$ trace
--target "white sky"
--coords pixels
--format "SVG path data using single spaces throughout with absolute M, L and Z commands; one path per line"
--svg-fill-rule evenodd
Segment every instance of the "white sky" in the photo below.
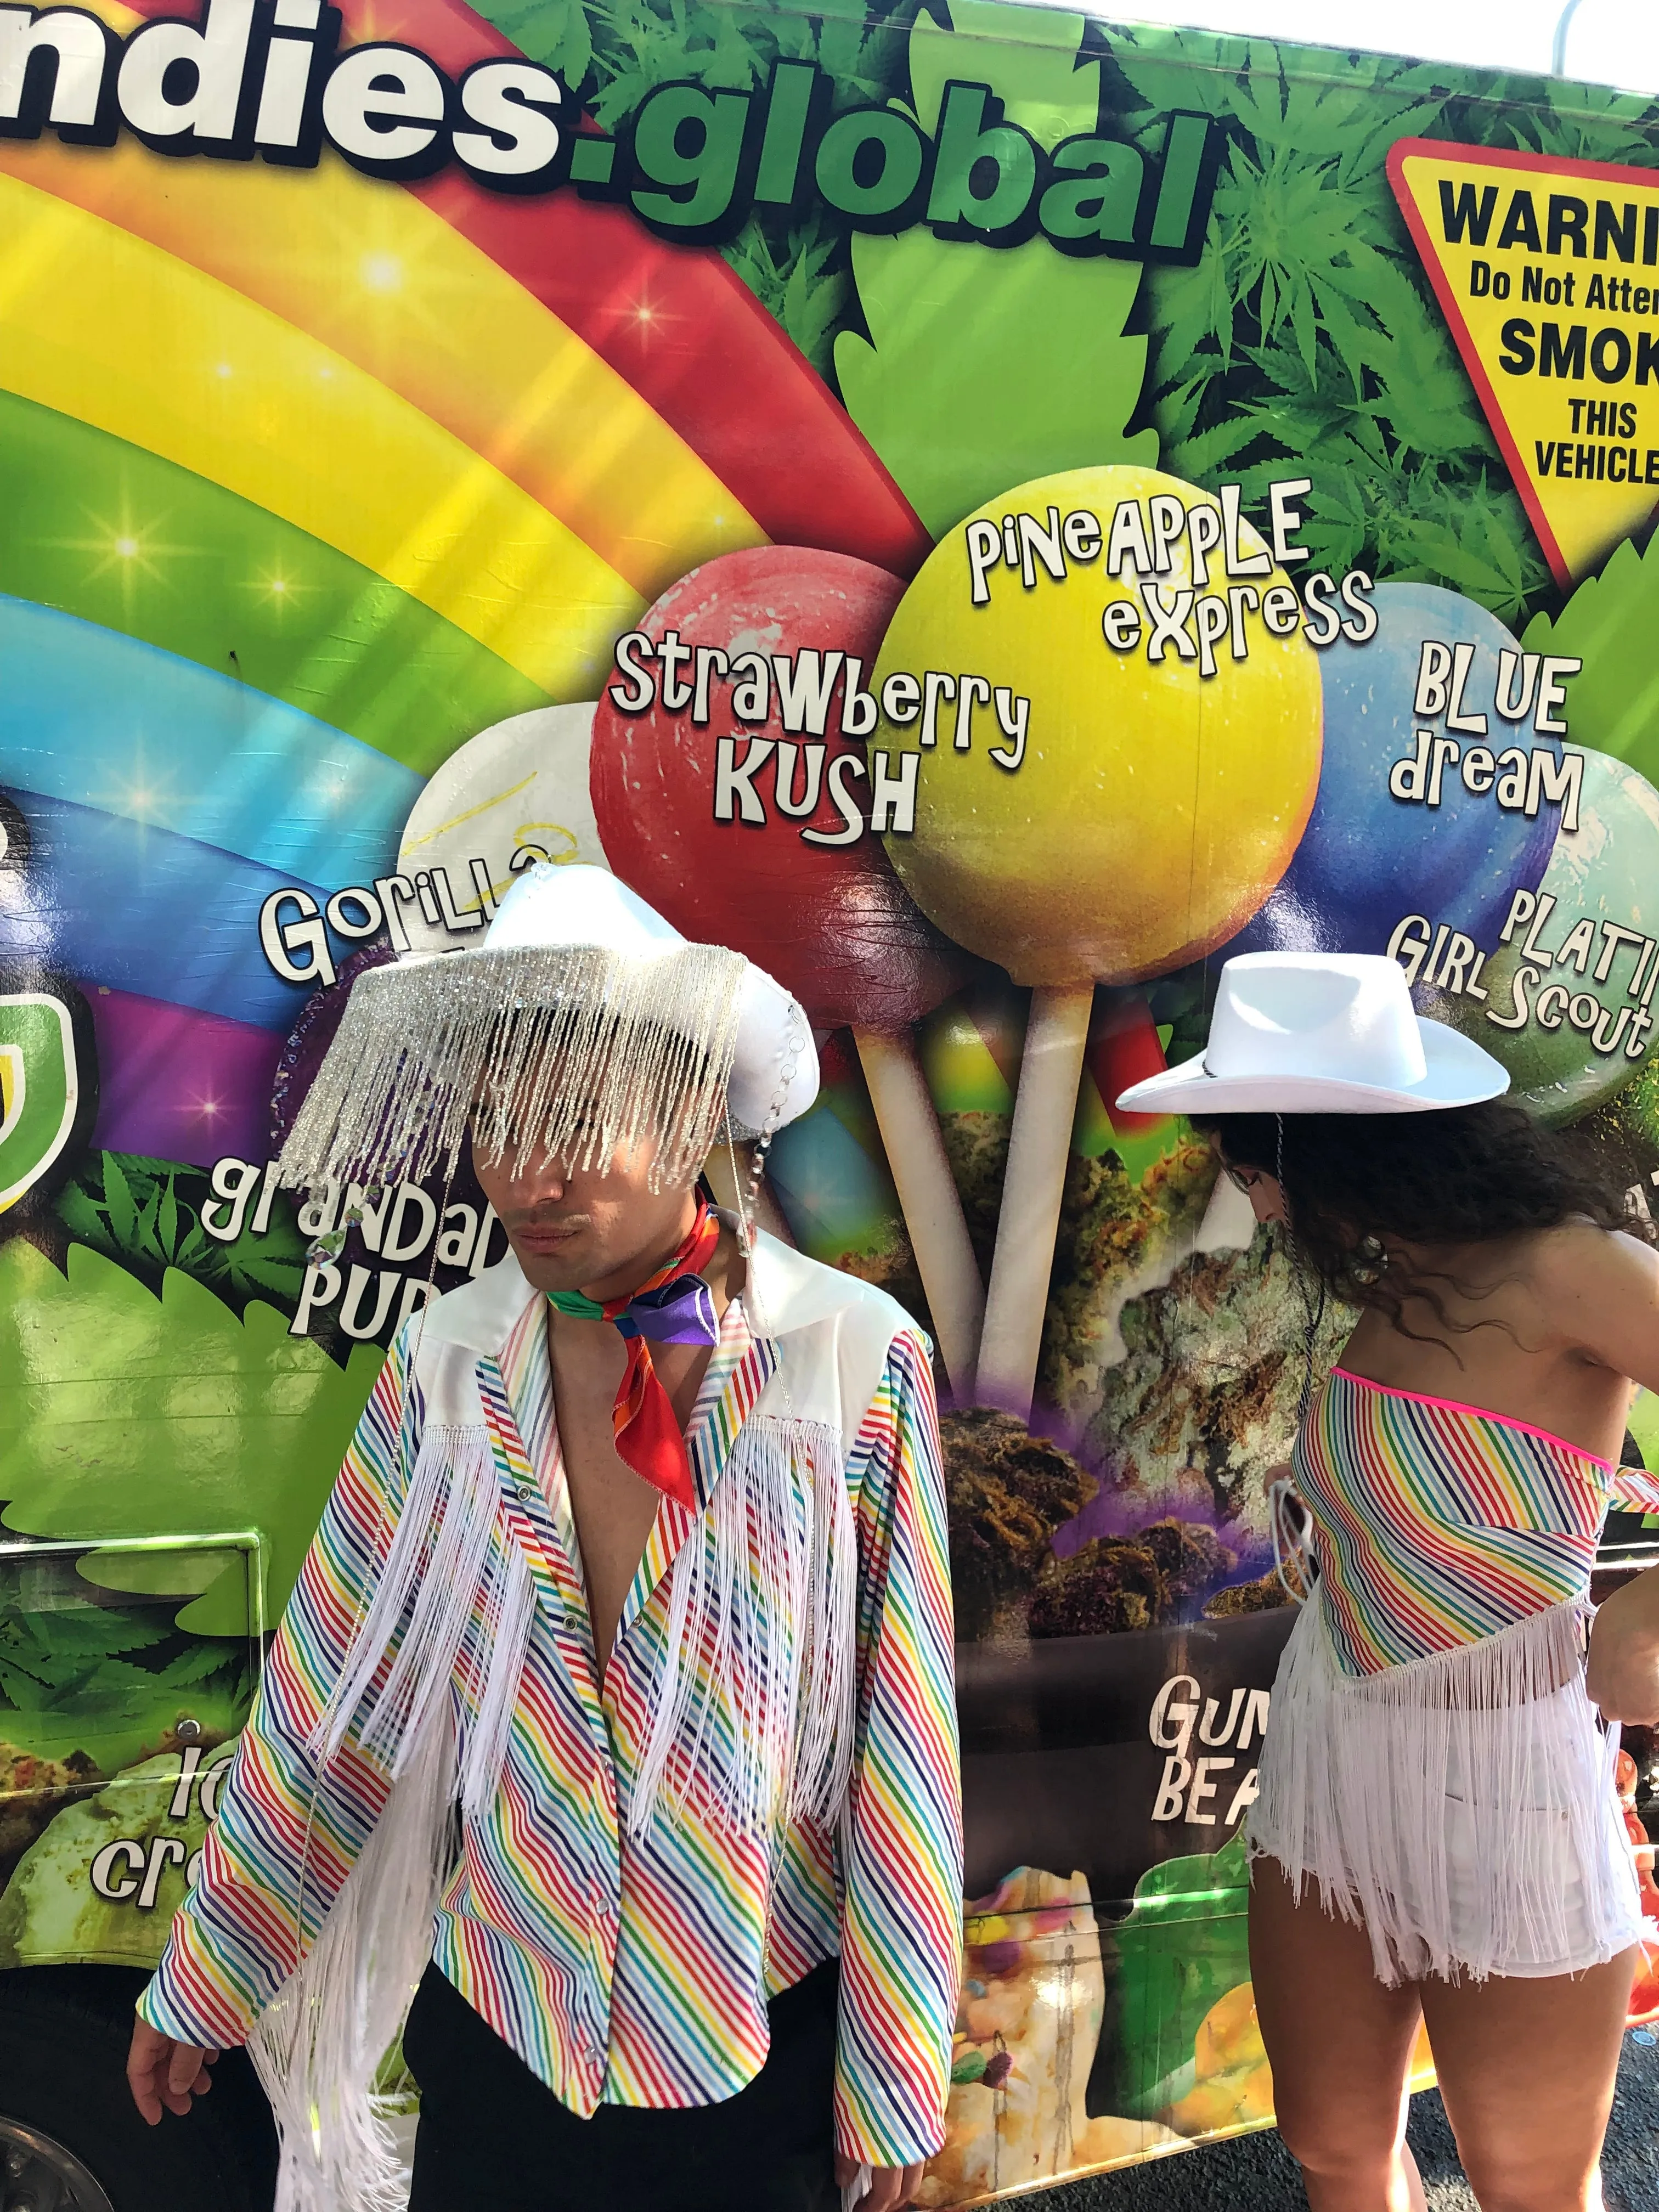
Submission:
M 1116 20 L 1182 24 L 1341 46 L 1366 47 L 1436 59 L 1543 71 L 1548 70 L 1562 0 L 1089 0 L 1090 10 Z M 1655 0 L 1581 0 L 1567 33 L 1567 74 L 1634 89 L 1659 91 L 1659 8 Z

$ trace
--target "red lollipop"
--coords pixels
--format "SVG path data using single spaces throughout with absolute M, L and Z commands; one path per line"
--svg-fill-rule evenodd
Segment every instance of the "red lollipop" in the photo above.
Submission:
M 895 875 L 878 836 L 830 846 L 814 838 L 847 833 L 834 783 L 867 820 L 870 789 L 863 738 L 844 734 L 850 691 L 871 669 L 905 584 L 896 575 L 847 555 L 790 547 L 763 547 L 717 556 L 695 569 L 656 601 L 640 626 L 657 649 L 671 635 L 678 642 L 672 669 L 640 659 L 653 681 L 653 702 L 636 714 L 620 703 L 640 688 L 614 676 L 597 707 L 591 763 L 592 797 L 602 842 L 612 868 L 691 939 L 730 945 L 760 962 L 798 998 L 815 1024 L 902 1030 L 933 1008 L 960 981 L 960 956 L 917 908 Z M 734 765 L 745 775 L 726 822 L 715 818 L 718 741 L 735 738 Z M 754 708 L 744 679 L 765 683 L 764 718 L 743 720 L 737 708 Z M 786 811 L 809 797 L 816 782 L 817 803 L 804 818 Z M 697 649 L 705 653 L 702 700 L 697 700 Z M 722 678 L 713 653 L 742 670 Z
M 872 799 L 862 716 L 875 717 L 862 688 L 905 585 L 899 578 L 848 555 L 769 546 L 714 557 L 670 588 L 617 649 L 617 667 L 596 709 L 591 759 L 592 804 L 609 865 L 690 938 L 731 945 L 763 966 L 796 995 L 816 1025 L 853 1028 L 951 1382 L 964 1398 L 971 1382 L 984 1295 L 909 1029 L 962 980 L 963 956 L 915 908 L 868 825 Z

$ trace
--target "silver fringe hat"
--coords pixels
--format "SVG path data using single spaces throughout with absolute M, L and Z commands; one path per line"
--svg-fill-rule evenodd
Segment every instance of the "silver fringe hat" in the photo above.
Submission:
M 810 1024 L 789 993 L 738 951 L 689 941 L 615 876 L 594 866 L 536 864 L 507 893 L 483 943 L 473 950 L 415 956 L 362 973 L 280 1158 L 280 1179 L 289 1187 L 413 1181 L 453 1173 L 469 1129 L 483 1158 L 498 1158 L 508 1144 L 533 1144 L 583 1170 L 644 1145 L 654 1152 L 653 1181 L 679 1181 L 693 1174 L 721 1138 L 766 1138 L 806 1110 L 817 1095 L 819 1072 Z

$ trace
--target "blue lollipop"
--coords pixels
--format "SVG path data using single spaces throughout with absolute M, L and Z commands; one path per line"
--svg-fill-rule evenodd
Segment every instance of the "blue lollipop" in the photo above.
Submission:
M 1484 951 L 1493 949 L 1516 889 L 1535 890 L 1549 860 L 1561 810 L 1546 802 L 1534 818 L 1499 806 L 1491 784 L 1483 794 L 1466 788 L 1459 763 L 1443 767 L 1437 806 L 1391 795 L 1390 770 L 1418 752 L 1418 731 L 1430 731 L 1429 759 L 1436 738 L 1450 737 L 1462 754 L 1482 745 L 1492 755 L 1547 746 L 1559 757 L 1560 742 L 1500 719 L 1495 709 L 1499 653 L 1521 651 L 1513 635 L 1486 609 L 1445 588 L 1419 582 L 1382 583 L 1374 592 L 1377 633 L 1361 646 L 1340 639 L 1324 653 L 1324 753 L 1314 811 L 1284 878 L 1226 953 L 1277 948 L 1385 953 L 1396 923 L 1412 913 L 1463 932 Z M 1413 708 L 1423 647 L 1430 640 L 1476 648 L 1462 699 L 1463 714 L 1485 713 L 1488 735 L 1446 731 L 1446 714 L 1418 715 Z

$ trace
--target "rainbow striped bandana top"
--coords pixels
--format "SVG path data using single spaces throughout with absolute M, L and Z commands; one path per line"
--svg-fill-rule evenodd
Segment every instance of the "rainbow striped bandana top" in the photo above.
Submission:
M 1614 1501 L 1659 1511 L 1659 1476 L 1610 1463 L 1541 1429 L 1467 1405 L 1379 1385 L 1337 1367 L 1314 1397 L 1291 1455 L 1297 1491 L 1310 1510 L 1321 1605 L 1337 1666 L 1355 1678 L 1474 1644 L 1521 1620 L 1564 1604 L 1587 1605 L 1591 1571 L 1602 1522 Z

